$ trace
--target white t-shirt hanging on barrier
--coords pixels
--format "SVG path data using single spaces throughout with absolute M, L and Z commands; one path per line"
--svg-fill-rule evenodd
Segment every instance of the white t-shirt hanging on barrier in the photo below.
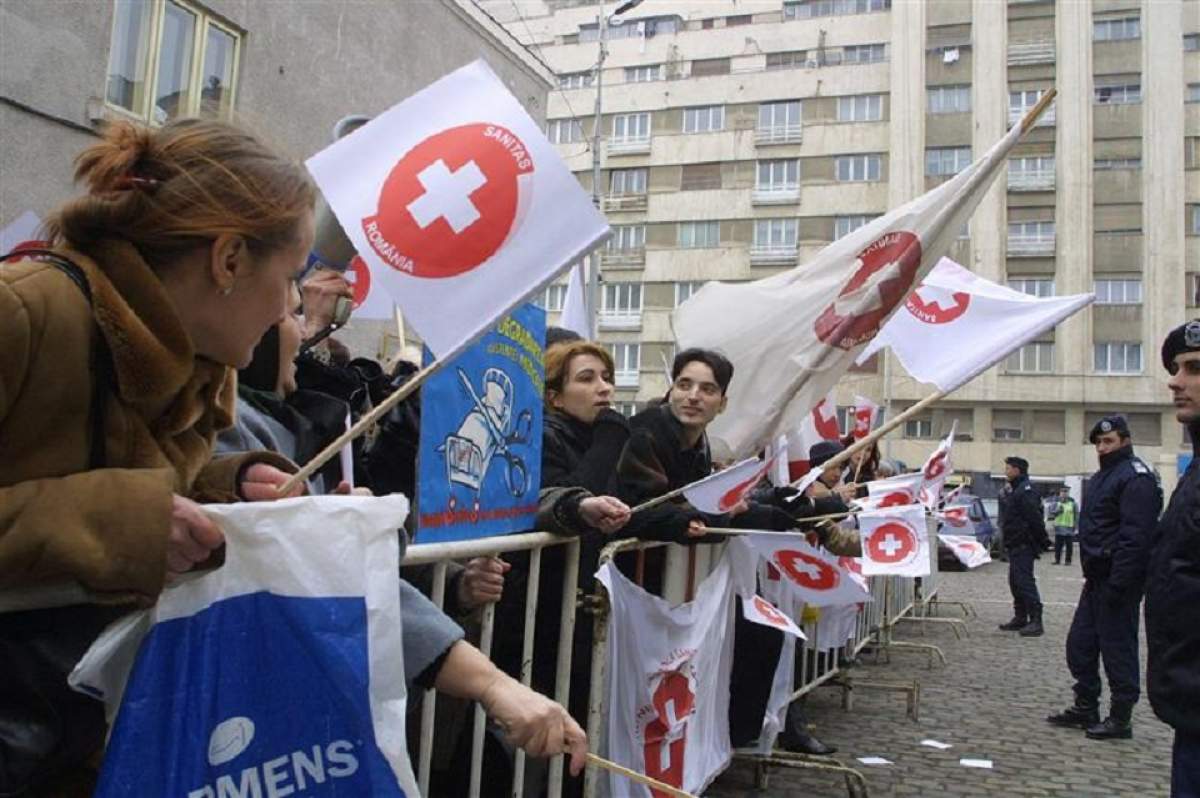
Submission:
M 729 764 L 732 756 L 728 721 L 730 677 L 732 664 L 734 588 L 730 558 L 726 555 L 697 589 L 694 601 L 674 607 L 636 586 L 608 562 L 596 575 L 610 593 L 611 611 L 608 623 L 608 700 L 607 753 L 610 760 L 697 795 Z M 608 773 L 606 795 L 643 798 L 654 796 L 649 788 Z

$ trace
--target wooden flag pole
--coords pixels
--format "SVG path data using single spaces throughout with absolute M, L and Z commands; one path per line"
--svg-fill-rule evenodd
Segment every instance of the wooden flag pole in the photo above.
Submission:
M 646 785 L 675 798 L 698 798 L 692 794 L 671 786 L 633 770 L 629 769 L 589 752 L 587 756 L 587 764 L 616 773 L 636 782 Z
M 688 489 L 692 487 L 695 483 L 689 483 L 688 485 L 668 492 L 637 505 L 630 510 L 631 514 L 651 508 L 675 498 L 681 495 Z
M 1039 118 L 1046 109 L 1053 101 L 1057 93 L 1056 88 L 1050 87 L 1039 99 L 1022 120 L 1021 125 L 1022 134 L 1027 133 L 1036 123 Z

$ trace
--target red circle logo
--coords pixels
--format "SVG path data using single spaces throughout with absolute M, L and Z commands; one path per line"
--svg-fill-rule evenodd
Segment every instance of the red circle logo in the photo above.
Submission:
M 521 139 L 503 127 L 487 124 L 474 124 L 447 129 L 422 141 L 403 156 L 390 172 L 380 192 L 377 214 L 362 219 L 362 227 L 371 248 L 391 268 L 422 278 L 448 278 L 470 271 L 494 256 L 513 230 L 522 203 L 520 177 L 533 171 L 532 158 Z
M 748 479 L 739 483 L 722 495 L 718 503 L 721 512 L 727 512 L 732 509 L 747 496 L 752 489 L 763 479 L 774 462 L 773 458 Z
M 916 533 L 911 527 L 901 521 L 888 521 L 876 528 L 867 538 L 867 547 L 871 559 L 881 564 L 894 564 L 903 562 L 913 557 L 918 549 Z
M 897 490 L 886 495 L 879 504 L 880 507 L 890 507 L 907 505 L 914 503 L 912 494 L 906 490 Z
M 354 309 L 361 307 L 370 293 L 371 285 L 370 271 L 368 266 L 361 256 L 355 255 L 348 264 L 346 275 L 352 287 L 352 300 Z
M 803 552 L 792 550 L 779 550 L 773 555 L 778 567 L 800 586 L 811 589 L 824 591 L 836 588 L 840 581 L 840 575 L 838 571 L 822 559 Z
M 907 298 L 905 308 L 920 321 L 929 324 L 946 324 L 962 316 L 968 309 L 971 297 L 967 292 L 950 292 L 935 286 L 921 286 Z
M 966 508 L 948 508 L 943 511 L 943 518 L 946 523 L 953 527 L 960 528 L 967 526 L 967 513 Z
M 840 438 L 840 431 L 837 420 L 836 412 L 828 406 L 827 400 L 823 399 L 814 407 L 812 413 L 814 428 L 822 440 L 835 440 Z
M 921 244 L 917 236 L 908 231 L 894 231 L 884 235 L 860 252 L 857 259 L 860 265 L 843 288 L 835 302 L 823 311 L 814 324 L 817 337 L 827 344 L 848 350 L 871 339 L 878 331 L 884 319 L 908 294 L 921 262 Z
M 948 454 L 948 450 L 938 450 L 931 458 L 924 470 L 924 476 L 926 480 L 933 480 L 945 473 Z
M 791 625 L 788 620 L 775 606 L 768 602 L 760 596 L 754 595 L 752 599 L 752 604 L 763 617 L 777 627 L 783 629 L 789 629 Z

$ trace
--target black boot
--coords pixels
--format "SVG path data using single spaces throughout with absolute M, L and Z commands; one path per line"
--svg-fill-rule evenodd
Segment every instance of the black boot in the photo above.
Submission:
M 831 755 L 837 751 L 836 747 L 825 744 L 809 733 L 807 720 L 801 703 L 793 702 L 788 709 L 784 729 L 777 739 L 777 746 L 785 751 L 813 755 Z
M 1029 623 L 1022 627 L 1019 631 L 1020 636 L 1025 637 L 1031 637 L 1042 636 L 1044 632 L 1042 621 L 1042 610 L 1040 606 L 1031 612 Z
M 1115 739 L 1129 739 L 1133 737 L 1131 722 L 1132 705 L 1113 701 L 1111 706 L 1110 715 L 1102 722 L 1089 726 L 1086 730 L 1086 736 L 1090 739 L 1100 740 Z
M 1028 617 L 1025 613 L 1018 611 L 1014 611 L 1014 615 L 1012 619 L 1004 624 L 1000 624 L 998 628 L 1003 631 L 1018 631 L 1027 625 L 1028 621 Z
M 1046 720 L 1052 725 L 1071 728 L 1079 728 L 1086 729 L 1100 722 L 1097 703 L 1086 703 L 1077 697 L 1075 703 L 1060 713 L 1047 716 Z

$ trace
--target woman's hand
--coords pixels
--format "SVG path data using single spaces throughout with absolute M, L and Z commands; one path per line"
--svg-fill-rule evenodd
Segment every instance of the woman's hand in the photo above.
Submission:
M 629 522 L 631 515 L 630 508 L 623 502 L 611 496 L 590 496 L 581 501 L 579 507 L 580 516 L 587 525 L 607 535 L 616 532 Z
M 245 501 L 269 501 L 300 496 L 307 492 L 304 483 L 298 484 L 285 494 L 279 490 L 290 480 L 291 475 L 273 466 L 263 463 L 254 463 L 244 470 L 239 488 L 239 492 Z
M 480 702 L 485 711 L 503 730 L 509 742 L 524 749 L 531 756 L 544 757 L 567 752 L 570 756 L 570 773 L 577 776 L 584 767 L 588 746 L 586 734 L 562 706 L 506 675 L 500 673 L 483 693 Z
M 856 498 L 858 485 L 854 483 L 850 483 L 848 484 L 841 485 L 834 489 L 834 491 L 844 502 L 848 502 Z
M 167 543 L 166 568 L 168 578 L 188 572 L 196 565 L 209 559 L 212 552 L 224 544 L 224 536 L 218 526 L 202 511 L 197 503 L 177 495 L 173 495 L 170 530 Z
M 696 518 L 689 521 L 687 532 L 687 536 L 690 538 L 694 538 L 703 537 L 706 533 L 706 523 L 701 519 Z
M 342 273 L 327 269 L 316 269 L 301 287 L 304 326 L 303 335 L 305 339 L 312 337 L 330 325 L 333 321 L 337 300 L 342 297 L 353 298 L 353 290 Z
M 496 557 L 480 557 L 469 560 L 459 580 L 457 588 L 460 608 L 472 610 L 487 603 L 499 602 L 503 592 L 504 576 L 511 568 L 511 564 Z

